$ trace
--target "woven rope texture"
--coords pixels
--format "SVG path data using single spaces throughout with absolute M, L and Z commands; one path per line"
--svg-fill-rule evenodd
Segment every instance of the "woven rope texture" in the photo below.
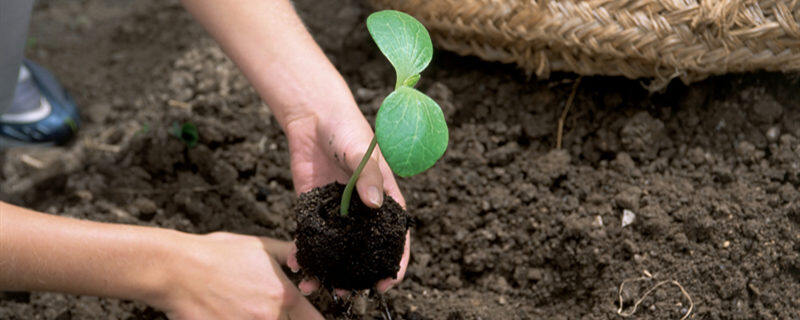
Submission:
M 620 75 L 630 78 L 652 78 L 648 88 L 655 90 L 663 88 L 675 77 L 689 83 L 717 74 L 764 70 L 788 72 L 800 70 L 800 0 L 587 0 L 371 0 L 376 8 L 401 10 L 415 16 L 430 29 L 436 45 L 463 55 L 476 55 L 486 60 L 514 63 L 541 78 L 546 78 L 552 71 L 567 71 L 585 75 Z

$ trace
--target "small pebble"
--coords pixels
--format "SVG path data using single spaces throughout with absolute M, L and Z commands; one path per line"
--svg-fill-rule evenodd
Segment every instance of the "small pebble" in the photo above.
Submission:
M 158 208 L 157 204 L 151 200 L 147 198 L 137 198 L 133 203 L 134 207 L 139 211 L 139 213 L 147 215 L 152 214 L 156 212 Z
M 527 271 L 527 277 L 529 280 L 538 281 L 542 279 L 543 279 L 543 272 L 541 269 L 533 268 Z
M 760 290 L 754 285 L 751 282 L 748 286 L 749 288 L 753 293 L 753 294 L 757 295 L 757 296 L 761 294 Z
M 624 212 L 623 213 L 621 225 L 623 227 L 625 227 L 633 223 L 636 217 L 635 213 L 630 210 L 626 209 L 622 211 Z
M 780 128 L 776 126 L 772 126 L 767 130 L 766 135 L 767 139 L 771 142 L 773 142 L 777 141 L 780 136 Z
M 90 191 L 86 190 L 79 190 L 75 192 L 75 195 L 79 198 L 86 201 L 90 201 L 93 199 L 93 195 Z
M 601 216 L 599 215 L 597 215 L 592 223 L 593 226 L 598 227 L 602 227 L 603 225 L 603 220 Z

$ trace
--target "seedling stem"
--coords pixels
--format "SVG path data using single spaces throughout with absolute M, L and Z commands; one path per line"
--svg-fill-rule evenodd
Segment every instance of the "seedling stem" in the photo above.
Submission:
M 342 196 L 340 208 L 340 214 L 343 216 L 347 216 L 350 202 L 353 190 L 360 174 L 363 170 L 371 155 L 374 149 L 377 144 L 377 136 L 374 136 L 364 156 L 350 178 L 346 186 Z

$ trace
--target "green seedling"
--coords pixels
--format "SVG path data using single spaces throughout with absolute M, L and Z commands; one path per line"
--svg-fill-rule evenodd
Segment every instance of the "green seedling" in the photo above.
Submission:
M 420 79 L 420 74 L 428 65 L 432 58 L 433 48 L 429 33 L 422 24 L 410 15 L 395 10 L 386 10 L 371 14 L 367 20 L 367 27 L 373 39 L 380 50 L 393 66 L 396 72 L 395 90 L 384 99 L 376 116 L 375 135 L 359 165 L 349 180 L 342 197 L 340 212 L 343 217 L 347 215 L 354 186 L 376 145 L 380 145 L 382 153 L 392 171 L 402 177 L 409 177 L 422 172 L 433 166 L 444 153 L 448 143 L 449 134 L 442 110 L 436 102 L 423 93 L 413 88 Z
M 177 137 L 182 141 L 190 148 L 195 146 L 199 140 L 199 135 L 197 127 L 192 123 L 186 122 L 179 126 L 178 123 L 174 123 L 170 131 L 170 133 Z

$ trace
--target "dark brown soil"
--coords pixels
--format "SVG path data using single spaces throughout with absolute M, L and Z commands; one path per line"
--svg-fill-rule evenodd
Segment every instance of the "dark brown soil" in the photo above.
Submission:
M 601 77 L 583 78 L 565 123 L 563 149 L 555 150 L 556 125 L 576 77 L 562 74 L 546 80 L 529 79 L 515 68 L 437 51 L 430 69 L 425 72 L 418 88 L 441 104 L 451 131 L 451 142 L 443 159 L 433 169 L 399 182 L 416 225 L 412 231 L 411 259 L 405 281 L 383 296 L 394 319 L 617 319 L 620 284 L 625 311 L 659 281 L 676 280 L 691 298 L 693 319 L 799 319 L 800 315 L 800 85 L 796 75 L 758 74 L 715 77 L 688 87 L 675 82 L 664 93 L 648 94 L 638 81 Z M 81 105 L 86 125 L 75 144 L 63 149 L 9 151 L 0 157 L 0 185 L 5 199 L 49 213 L 94 220 L 157 226 L 193 232 L 224 230 L 290 239 L 296 227 L 291 206 L 296 197 L 291 184 L 287 143 L 279 127 L 233 64 L 174 1 L 85 1 L 40 1 L 31 31 L 37 39 L 28 56 L 55 71 Z M 295 4 L 319 43 L 344 75 L 368 119 L 372 120 L 382 97 L 392 88 L 393 71 L 371 42 L 363 22 L 370 10 L 357 1 L 295 0 Z M 135 302 L 45 293 L 0 296 L 0 319 L 150 319 L 159 313 Z M 673 284 L 658 287 L 639 305 L 635 319 L 678 319 L 689 309 L 690 300 Z M 189 121 L 197 125 L 201 137 L 197 147 L 190 149 L 167 132 L 170 125 Z M 350 311 L 353 318 L 380 319 L 382 307 L 374 300 L 356 300 Z M 330 318 L 339 317 L 327 294 L 313 294 L 312 301 Z M 629 225 L 621 225 L 625 209 L 635 218 Z M 651 275 L 640 282 L 625 281 Z
M 357 192 L 353 192 L 348 215 L 344 217 L 339 213 L 342 194 L 346 186 L 338 183 L 332 183 L 300 195 L 295 208 L 297 227 L 294 237 L 298 251 L 296 256 L 305 273 L 318 278 L 324 287 L 353 290 L 371 288 L 381 279 L 396 278 L 404 248 L 406 232 L 409 226 L 410 216 L 394 199 L 387 195 L 382 206 L 378 209 L 369 208 L 360 199 Z

